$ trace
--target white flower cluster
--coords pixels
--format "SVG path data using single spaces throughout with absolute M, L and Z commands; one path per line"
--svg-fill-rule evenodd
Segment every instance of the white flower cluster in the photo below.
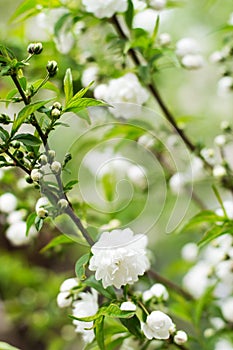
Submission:
M 93 255 L 90 261 L 89 269 L 95 272 L 95 276 L 96 280 L 102 280 L 104 288 L 112 285 L 118 288 L 127 284 L 132 284 L 138 280 L 138 276 L 142 276 L 149 267 L 150 266 L 149 261 L 146 255 L 147 238 L 145 235 L 141 234 L 134 235 L 132 231 L 128 228 L 120 231 L 120 229 L 102 233 L 99 240 L 92 246 L 91 250 Z
M 37 231 L 33 225 L 26 236 L 26 232 L 27 226 L 24 220 L 25 214 L 26 214 L 24 210 L 16 210 L 18 203 L 17 199 L 12 193 L 6 193 L 0 196 L 0 211 L 6 215 L 6 221 L 9 226 L 6 231 L 6 237 L 13 246 L 22 246 L 30 243 L 33 238 L 37 236 Z
M 200 52 L 199 46 L 195 39 L 191 38 L 183 38 L 177 42 L 176 47 L 176 53 L 178 57 L 179 55 L 182 65 L 186 68 L 191 70 L 193 69 L 197 69 L 201 68 L 204 64 L 204 60 L 202 56 L 201 56 L 199 52 Z
M 90 0 L 82 0 L 82 3 L 85 7 L 87 12 L 93 13 L 97 18 L 108 18 L 112 17 L 115 13 L 120 12 L 124 12 L 127 10 L 128 4 L 127 0 L 117 0 L 119 1 L 111 0 L 104 0 L 106 1 L 100 0 L 94 0 L 96 1 Z
M 113 114 L 117 117 L 122 117 L 126 118 L 135 117 L 140 111 L 140 107 L 147 101 L 149 97 L 149 93 L 141 85 L 136 75 L 132 73 L 128 73 L 123 76 L 119 78 L 110 80 L 108 84 L 103 84 L 99 85 L 95 88 L 94 93 L 95 98 L 104 100 L 115 108 L 110 109 Z

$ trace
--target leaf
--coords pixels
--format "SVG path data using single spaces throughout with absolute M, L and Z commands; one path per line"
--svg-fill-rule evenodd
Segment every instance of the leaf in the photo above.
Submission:
M 152 36 L 152 40 L 155 41 L 158 33 L 160 21 L 160 17 L 158 15 L 157 17 L 154 29 Z
M 37 217 L 36 213 L 32 213 L 27 217 L 26 224 L 26 236 L 28 236 L 29 231 L 32 226 L 33 225 L 34 225 L 36 217 Z
M 114 304 L 110 304 L 110 305 L 106 307 L 102 307 L 101 311 L 101 315 L 108 317 L 118 318 L 122 318 L 127 319 L 134 316 L 135 315 L 135 311 L 122 311 L 118 305 Z
M 19 77 L 19 81 L 21 86 L 24 91 L 26 91 L 27 87 L 27 81 L 25 77 L 23 75 L 20 79 Z
M 91 82 L 87 87 L 83 88 L 79 91 L 73 96 L 71 101 L 69 102 L 72 102 L 80 98 L 82 98 L 93 84 L 95 82 Z
M 52 99 L 48 100 L 45 100 L 36 102 L 26 106 L 18 113 L 18 115 L 15 120 L 12 127 L 12 135 L 14 135 L 19 128 L 29 116 L 41 107 L 52 100 Z
M 68 18 L 70 18 L 70 12 L 66 13 L 58 19 L 58 20 L 55 24 L 54 28 L 54 32 L 55 36 L 57 36 L 58 38 L 59 34 L 59 33 L 65 23 Z
M 53 83 L 49 81 L 48 81 L 42 86 L 40 87 L 43 89 L 50 90 L 55 92 L 58 96 L 60 93 L 60 91 L 57 86 Z M 34 91 L 36 91 L 40 85 L 41 85 L 44 80 L 45 79 L 39 79 L 39 80 L 33 83 L 32 86 Z
M 133 0 L 128 0 L 128 7 L 126 12 L 125 13 L 125 21 L 129 29 L 133 28 L 132 27 L 132 23 L 134 14 L 134 7 L 132 1 Z
M 194 322 L 196 326 L 198 326 L 200 325 L 200 321 L 204 310 L 206 306 L 211 305 L 213 300 L 213 292 L 215 288 L 215 285 L 208 287 L 204 294 L 197 300 L 196 305 L 194 309 L 194 313 L 193 318 L 194 316 Z
M 86 278 L 85 271 L 90 258 L 90 253 L 88 253 L 79 258 L 75 265 L 75 270 L 77 277 L 81 280 L 85 280 Z
M 64 90 L 65 94 L 66 104 L 66 106 L 73 97 L 73 82 L 71 70 L 69 67 L 66 71 L 66 73 L 64 79 Z
M 217 225 L 216 226 L 212 226 L 211 229 L 207 230 L 202 239 L 198 242 L 198 246 L 202 247 L 218 237 L 225 234 L 230 233 L 228 234 L 233 234 L 233 223 L 221 226 Z
M 179 232 L 185 232 L 200 224 L 212 223 L 223 222 L 225 221 L 225 218 L 221 216 L 219 216 L 214 212 L 209 210 L 205 210 L 192 217 L 189 221 Z
M 41 253 L 45 253 L 44 252 L 59 245 L 68 244 L 70 244 L 74 242 L 72 239 L 65 235 L 59 235 L 51 240 L 47 245 L 40 250 Z
M 42 141 L 33 135 L 31 134 L 22 133 L 24 134 L 19 134 L 15 136 L 14 136 L 12 140 L 16 140 L 21 142 L 26 145 L 32 146 L 36 146 L 41 144 Z
M 43 226 L 43 221 L 44 223 L 43 219 L 39 218 L 41 217 L 36 216 L 35 220 L 34 224 L 35 223 L 36 230 L 39 232 Z
M 94 327 L 97 343 L 99 347 L 100 350 L 105 350 L 104 335 L 104 316 L 102 316 L 100 317 L 94 321 Z
M 2 141 L 6 142 L 9 138 L 9 134 L 8 133 L 4 128 L 0 126 L 0 139 L 2 139 Z
M 64 112 L 73 112 L 77 114 L 79 112 L 88 107 L 99 106 L 107 106 L 107 104 L 102 101 L 91 98 L 78 98 L 75 100 L 72 98 L 66 107 L 63 111 Z
M 39 11 L 36 6 L 37 4 L 37 0 L 27 0 L 20 4 L 11 18 L 11 21 L 15 21 L 16 19 L 21 20 L 23 20 L 30 16 L 31 16 L 39 12 Z
M 10 344 L 4 342 L 0 342 L 0 350 L 20 350 L 20 349 L 10 345 Z
M 97 281 L 94 276 L 90 276 L 86 281 L 85 279 L 85 284 L 90 287 L 95 289 L 101 294 L 105 296 L 106 298 L 111 299 L 115 299 L 116 297 L 116 295 L 113 287 L 110 287 L 104 288 L 101 281 Z
M 75 185 L 78 183 L 78 180 L 72 180 L 68 182 L 64 187 L 64 192 L 70 191 L 73 187 Z
M 143 336 L 141 330 L 141 325 L 139 320 L 137 316 L 135 314 L 133 317 L 126 319 L 121 319 L 121 323 L 128 329 L 130 333 L 134 335 L 138 338 L 143 338 Z

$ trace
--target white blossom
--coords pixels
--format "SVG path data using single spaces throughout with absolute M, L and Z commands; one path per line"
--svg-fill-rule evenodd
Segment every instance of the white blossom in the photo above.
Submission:
M 115 286 L 117 288 L 127 284 L 132 284 L 138 280 L 138 276 L 143 275 L 149 267 L 149 262 L 146 253 L 147 238 L 145 235 L 141 234 L 134 235 L 131 229 L 127 228 L 123 230 L 118 229 L 110 232 L 103 232 L 99 240 L 91 248 L 93 255 L 90 261 L 89 269 L 92 271 L 96 271 L 95 278 L 102 281 L 104 288 L 111 285 Z
M 186 175 L 183 173 L 178 173 L 180 172 L 176 173 L 171 177 L 169 181 L 169 185 L 171 189 L 171 190 L 174 194 L 178 194 L 183 192 L 187 181 Z
M 218 82 L 218 84 L 217 89 L 218 95 L 223 97 L 228 95 L 232 92 L 233 88 L 233 78 L 230 76 L 223 76 Z
M 179 345 L 181 345 L 187 342 L 188 338 L 187 334 L 185 334 L 187 333 L 181 330 L 178 330 L 175 335 L 174 338 L 174 342 Z
M 71 292 L 60 292 L 57 296 L 57 304 L 59 308 L 65 308 L 70 306 L 72 302 L 72 297 L 70 293 Z
M 34 169 L 32 170 L 30 175 L 32 180 L 36 182 L 42 179 L 43 177 L 43 175 L 41 171 L 38 170 L 40 169 Z
M 229 122 L 230 121 L 224 120 L 223 120 L 220 125 L 221 130 L 226 131 L 227 131 L 231 130 L 231 126 Z
M 73 304 L 73 316 L 79 318 L 81 318 L 95 315 L 96 314 L 98 310 L 98 306 L 97 299 L 98 296 L 96 291 L 92 289 L 90 293 L 84 293 L 86 292 L 79 293 L 80 300 L 75 301 Z M 76 320 L 74 320 L 73 323 L 76 327 L 75 331 L 82 334 L 83 339 L 85 343 L 89 343 L 92 342 L 95 336 L 94 331 L 92 328 L 93 326 L 93 321 L 87 322 Z
M 229 297 L 223 301 L 221 305 L 221 309 L 223 316 L 227 322 L 233 322 L 233 297 Z
M 213 165 L 214 163 L 214 157 L 215 153 L 213 149 L 211 148 L 204 148 L 202 149 L 201 149 L 200 153 L 203 158 L 208 162 Z
M 198 248 L 197 244 L 193 243 L 187 243 L 182 247 L 181 254 L 182 258 L 186 261 L 188 261 L 192 262 L 196 260 L 198 255 Z
M 141 11 L 145 9 L 146 8 L 146 4 L 144 0 L 132 0 L 132 1 L 134 8 L 135 11 Z
M 138 140 L 138 144 L 139 144 L 147 148 L 150 148 L 154 146 L 155 142 L 155 140 L 153 136 L 149 134 L 145 134 L 141 136 L 140 136 Z
M 72 290 L 78 286 L 79 284 L 79 280 L 76 278 L 70 278 L 65 280 L 64 280 L 60 287 L 60 291 L 57 297 L 57 303 L 60 308 L 64 308 L 70 306 L 72 302 Z
M 150 6 L 156 10 L 159 11 L 164 9 L 166 5 L 167 1 L 168 0 L 150 0 L 149 3 Z
M 118 1 L 112 0 L 94 0 L 96 1 L 90 0 L 82 0 L 82 2 L 85 7 L 87 12 L 93 13 L 97 18 L 102 18 L 106 17 L 108 18 L 112 17 L 115 13 L 120 12 L 124 12 L 127 10 L 127 6 L 128 6 L 127 0 L 116 0 Z
M 164 313 L 160 311 L 154 311 L 149 315 L 147 316 L 146 323 L 142 324 L 142 330 L 146 337 L 151 340 L 151 339 L 155 338 L 156 339 L 168 339 L 170 336 L 170 330 L 173 326 L 173 323 L 170 317 Z
M 198 69 L 204 66 L 204 60 L 202 56 L 201 55 L 193 54 L 188 54 L 183 57 L 182 57 L 181 61 L 184 67 L 191 70 L 194 69 Z
M 129 301 L 125 302 L 123 302 L 120 307 L 121 310 L 124 311 L 136 311 L 136 306 L 133 302 Z
M 168 300 L 169 294 L 168 296 L 168 292 L 165 286 L 159 283 L 155 283 L 150 289 L 143 292 L 142 298 L 144 302 L 145 302 L 153 298 L 154 296 L 157 300 L 158 299 L 165 301 Z
M 233 343 L 229 343 L 231 342 L 225 339 L 220 339 L 215 345 L 215 346 L 214 350 L 232 350 L 233 348 Z
M 7 193 L 4 194 L 0 196 L 0 212 L 6 213 L 8 214 L 12 212 L 16 209 L 18 202 L 16 197 L 12 194 L 7 192 Z
M 140 28 L 146 31 L 151 34 L 153 33 L 156 23 L 157 17 L 158 15 L 156 11 L 152 9 L 146 9 L 142 11 L 135 14 L 133 21 L 133 28 Z
M 127 170 L 127 174 L 128 178 L 132 181 L 132 183 L 141 188 L 145 188 L 147 183 L 147 179 L 146 177 L 145 170 L 143 167 L 136 165 L 131 165 Z
M 158 41 L 161 46 L 168 46 L 171 42 L 171 37 L 169 33 L 161 33 L 158 37 Z
M 27 236 L 26 235 L 26 222 L 22 221 L 20 221 L 11 225 L 6 231 L 6 236 L 12 245 L 17 246 L 21 246 L 30 243 L 31 239 L 36 236 L 37 236 L 37 232 L 34 226 L 31 227 Z
M 99 69 L 97 65 L 93 65 L 91 66 L 90 66 L 83 71 L 81 81 L 83 86 L 86 87 L 92 82 L 94 81 L 94 84 L 89 88 L 93 89 L 95 84 L 96 84 L 96 79 L 97 81 Z
M 221 147 L 225 145 L 226 143 L 226 136 L 224 135 L 219 135 L 215 137 L 214 142 L 217 146 Z
M 213 168 L 213 176 L 216 178 L 221 178 L 227 174 L 226 169 L 224 166 L 217 164 L 219 165 L 215 165 Z
M 145 88 L 142 87 L 136 75 L 132 73 L 128 73 L 120 78 L 110 80 L 108 84 L 102 84 L 96 87 L 94 91 L 94 96 L 98 99 L 103 99 L 115 108 L 111 108 L 111 112 L 117 117 L 123 117 L 127 118 L 134 117 L 138 112 L 138 108 L 149 99 L 149 95 Z
M 181 57 L 183 57 L 187 55 L 195 55 L 199 53 L 199 46 L 195 39 L 191 38 L 181 38 L 176 44 L 176 54 Z
M 227 200 L 223 202 L 223 205 L 228 217 L 231 219 L 233 219 L 233 201 Z M 217 215 L 221 216 L 225 216 L 225 215 L 222 208 L 217 208 L 219 209 L 215 209 L 217 210 L 215 211 Z
M 209 59 L 210 59 L 210 62 L 215 63 L 221 62 L 225 57 L 224 56 L 222 52 L 220 51 L 216 51 L 212 53 Z

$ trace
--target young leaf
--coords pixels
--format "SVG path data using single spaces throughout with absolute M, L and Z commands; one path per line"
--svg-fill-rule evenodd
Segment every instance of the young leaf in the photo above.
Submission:
M 105 296 L 106 298 L 111 299 L 115 299 L 116 297 L 116 295 L 113 287 L 110 287 L 104 288 L 101 281 L 97 281 L 94 276 L 90 276 L 86 281 L 85 279 L 85 284 L 90 287 L 95 289 L 101 294 Z
M 64 192 L 70 191 L 73 187 L 74 185 L 78 183 L 78 180 L 72 180 L 68 182 L 64 187 Z
M 104 316 L 102 316 L 98 318 L 94 321 L 94 327 L 97 343 L 98 345 L 100 350 L 105 350 L 104 335 Z
M 59 235 L 51 240 L 47 245 L 40 250 L 41 253 L 45 253 L 44 252 L 59 245 L 68 244 L 70 244 L 74 242 L 72 239 L 65 235 Z
M 37 217 L 36 213 L 32 213 L 27 217 L 26 224 L 26 236 L 28 236 L 29 231 L 32 226 L 33 225 L 34 225 L 36 217 Z
M 97 106 L 107 106 L 105 105 L 107 104 L 102 101 L 91 98 L 78 98 L 74 100 L 72 98 L 66 107 L 63 111 L 64 112 L 73 112 L 77 114 L 79 112 L 88 107 Z
M 0 139 L 2 139 L 2 141 L 6 142 L 9 138 L 9 134 L 8 133 L 4 128 L 0 126 Z
M 102 307 L 99 311 L 103 316 L 117 318 L 122 318 L 127 319 L 132 317 L 136 314 L 135 313 L 134 311 L 123 311 L 115 304 L 110 304 L 110 305 L 106 307 Z
M 85 280 L 86 278 L 85 271 L 90 258 L 90 253 L 88 253 L 79 258 L 81 259 L 79 259 L 76 263 L 75 266 L 75 270 L 77 277 L 81 280 Z
M 130 29 L 132 28 L 132 24 L 134 12 L 134 7 L 132 1 L 133 0 L 128 0 L 128 8 L 126 12 L 125 13 L 125 20 L 128 27 Z
M 65 95 L 66 107 L 71 99 L 72 99 L 73 95 L 73 82 L 71 70 L 69 67 L 66 71 L 66 73 L 64 79 L 64 89 Z
M 188 223 L 183 227 L 181 229 L 179 232 L 186 232 L 191 229 L 192 229 L 196 226 L 202 224 L 214 224 L 218 222 L 224 222 L 225 220 L 225 218 L 221 216 L 218 216 L 215 212 L 208 210 L 206 210 L 199 213 L 190 219 Z
M 209 243 L 216 238 L 220 236 L 228 233 L 229 234 L 233 234 L 233 225 L 231 222 L 231 224 L 220 226 L 219 225 L 213 226 L 206 232 L 201 240 L 201 241 L 198 242 L 198 246 L 202 247 L 207 244 Z
M 41 144 L 41 140 L 34 136 L 35 135 L 30 134 L 22 133 L 24 134 L 19 134 L 15 136 L 14 136 L 12 140 L 16 140 L 21 142 L 26 145 L 32 146 L 36 146 Z
M 18 113 L 18 115 L 15 120 L 12 127 L 12 134 L 13 136 L 16 132 L 28 117 L 37 110 L 41 107 L 47 103 L 51 101 L 51 99 L 49 100 L 39 101 L 26 106 Z
M 143 336 L 141 330 L 141 325 L 139 320 L 137 316 L 135 314 L 133 317 L 126 319 L 122 318 L 121 321 L 122 324 L 128 329 L 130 333 L 134 335 L 138 338 L 143 338 Z
M 19 19 L 23 20 L 30 16 L 34 15 L 35 14 L 40 11 L 37 8 L 37 0 L 27 0 L 20 4 L 11 18 L 11 21 L 15 21 L 16 19 L 21 20 Z

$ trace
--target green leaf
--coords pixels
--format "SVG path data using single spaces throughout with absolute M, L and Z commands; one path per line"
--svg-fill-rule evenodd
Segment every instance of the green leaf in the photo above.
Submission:
M 219 216 L 214 212 L 209 210 L 204 210 L 193 217 L 189 220 L 187 224 L 185 224 L 184 228 L 183 226 L 179 232 L 185 232 L 190 230 L 191 229 L 195 228 L 195 226 L 202 224 L 211 224 L 219 222 L 223 222 L 227 219 L 223 218 L 225 217 Z
M 135 313 L 134 311 L 122 311 L 118 305 L 114 304 L 110 304 L 110 305 L 106 307 L 103 307 L 99 310 L 101 310 L 101 315 L 108 317 L 119 318 L 127 319 L 132 317 L 136 314 Z
M 0 126 L 0 139 L 2 139 L 2 141 L 6 142 L 9 138 L 9 134 L 8 133 L 4 128 Z
M 28 236 L 29 231 L 32 226 L 33 225 L 34 225 L 36 217 L 37 217 L 36 213 L 32 213 L 27 217 L 26 224 L 26 236 Z
M 208 230 L 207 230 L 202 239 L 198 242 L 198 246 L 202 247 L 218 237 L 225 234 L 233 234 L 233 223 L 229 224 L 227 224 L 222 226 L 216 225 L 217 226 L 213 226 Z
M 21 86 L 24 91 L 26 91 L 27 87 L 27 80 L 23 75 L 20 79 L 19 77 L 19 81 Z
M 39 232 L 43 226 L 43 221 L 44 223 L 43 219 L 42 219 L 37 216 L 36 215 L 35 222 L 34 223 L 37 231 Z
M 64 187 L 64 192 L 70 191 L 73 187 L 75 185 L 78 183 L 78 180 L 72 180 L 68 182 Z
M 4 342 L 0 342 L 0 350 L 20 350 L 20 349 L 10 345 L 10 344 Z
M 70 102 L 72 103 L 72 102 L 77 100 L 78 99 L 82 98 L 93 84 L 95 82 L 91 82 L 86 88 L 83 88 L 75 94 L 72 98 Z
M 78 98 L 75 100 L 72 98 L 66 107 L 63 111 L 64 112 L 73 112 L 77 114 L 79 112 L 88 107 L 99 106 L 107 106 L 107 104 L 102 101 L 91 98 Z
M 64 79 L 64 89 L 66 102 L 66 106 L 67 106 L 69 102 L 73 97 L 73 82 L 71 70 L 69 67 L 66 71 L 66 73 Z
M 53 83 L 49 81 L 48 81 L 42 86 L 41 87 L 42 89 L 54 91 L 58 96 L 60 93 L 60 91 L 57 86 Z M 41 85 L 44 80 L 45 79 L 39 79 L 39 80 L 33 83 L 32 86 L 34 91 L 36 91 L 40 85 Z
M 51 240 L 47 245 L 40 250 L 41 253 L 45 253 L 44 252 L 59 245 L 68 244 L 70 244 L 74 242 L 72 239 L 65 235 L 59 235 Z
M 97 281 L 94 276 L 90 276 L 86 281 L 85 279 L 85 284 L 90 287 L 95 289 L 101 294 L 105 296 L 106 298 L 111 299 L 115 299 L 116 297 L 116 295 L 113 287 L 110 287 L 104 288 L 101 281 Z
M 105 350 L 104 335 L 104 316 L 102 316 L 98 318 L 94 321 L 94 327 L 97 343 L 98 345 L 100 350 Z
M 90 253 L 88 253 L 79 258 L 75 265 L 75 270 L 77 277 L 81 280 L 85 280 L 86 278 L 85 271 L 90 258 Z
M 125 13 L 125 21 L 129 29 L 133 28 L 132 27 L 132 23 L 134 14 L 134 7 L 132 1 L 133 0 L 128 0 L 128 7 L 126 12 Z
M 160 17 L 158 15 L 157 17 L 154 30 L 152 36 L 152 40 L 155 41 L 158 33 L 160 21 Z
M 39 11 L 36 6 L 37 4 L 37 0 L 27 0 L 20 4 L 11 18 L 11 21 L 15 21 L 16 19 L 21 20 L 23 20 L 30 16 L 34 15 L 39 12 Z
M 47 103 L 51 101 L 52 99 L 48 100 L 45 100 L 36 102 L 26 106 L 18 113 L 18 115 L 15 120 L 12 127 L 12 134 L 13 136 L 16 132 L 24 122 L 29 116 Z
M 143 338 L 143 336 L 141 330 L 141 325 L 139 320 L 137 316 L 135 314 L 133 317 L 126 319 L 121 319 L 121 323 L 128 329 L 130 333 L 134 335 L 138 338 Z
M 41 144 L 42 141 L 33 135 L 31 134 L 22 133 L 24 134 L 19 134 L 15 136 L 14 136 L 12 140 L 16 140 L 21 142 L 26 145 L 32 146 L 36 146 Z
M 61 30 L 67 19 L 70 18 L 70 13 L 68 13 L 70 12 L 66 13 L 58 19 L 58 20 L 55 24 L 54 28 L 54 32 L 55 36 L 57 36 L 58 38 L 59 34 L 60 30 Z

